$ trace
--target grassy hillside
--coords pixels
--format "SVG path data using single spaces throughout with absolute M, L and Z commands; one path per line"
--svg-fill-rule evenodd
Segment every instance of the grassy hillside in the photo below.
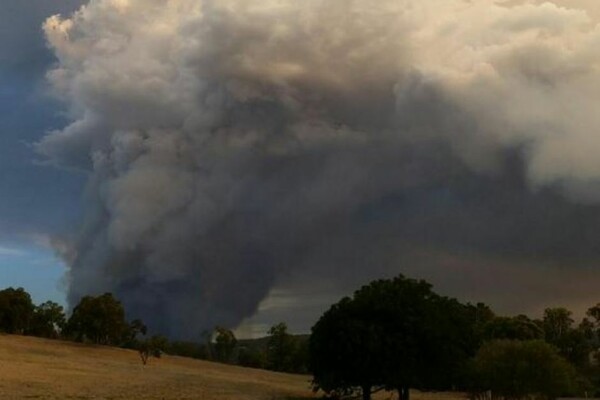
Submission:
M 0 335 L 0 399 L 75 399 L 79 400 L 122 399 L 171 400 L 180 399 L 227 400 L 300 400 L 313 398 L 310 388 L 310 377 L 243 368 L 178 357 L 166 356 L 160 359 L 151 358 L 147 366 L 142 365 L 137 352 L 133 351 L 99 346 L 92 346 L 27 337 Z M 459 396 L 452 394 L 429 394 L 413 393 L 412 400 L 462 400 Z M 388 394 L 383 393 L 375 397 L 382 400 L 393 398 Z
M 276 373 L 218 364 L 185 358 L 166 356 L 160 359 L 152 358 L 147 366 L 143 366 L 136 351 L 97 346 L 91 346 L 27 337 L 0 335 L 0 399 L 200 399 L 204 400 L 231 399 L 265 399 L 312 398 L 309 383 L 311 377 Z

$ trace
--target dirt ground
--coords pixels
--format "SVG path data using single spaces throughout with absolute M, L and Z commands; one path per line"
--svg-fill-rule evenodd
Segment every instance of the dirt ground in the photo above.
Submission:
M 178 357 L 164 356 L 160 359 L 151 358 L 147 366 L 143 366 L 136 351 L 16 336 L 0 335 L 0 399 L 112 399 L 184 400 L 189 399 L 212 400 L 292 400 L 309 399 L 315 397 L 310 390 L 310 377 L 237 367 Z M 461 396 L 446 393 L 432 394 L 415 393 L 412 400 L 461 400 Z M 378 399 L 390 399 L 392 395 L 383 393 L 378 395 Z

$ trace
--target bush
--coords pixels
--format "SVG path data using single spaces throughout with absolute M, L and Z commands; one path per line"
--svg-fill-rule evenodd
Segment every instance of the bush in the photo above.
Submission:
M 265 353 L 257 349 L 243 347 L 239 349 L 238 358 L 238 364 L 245 367 L 256 368 L 265 368 L 267 363 Z
M 573 366 L 560 356 L 556 348 L 543 341 L 537 340 L 526 341 L 506 340 L 499 340 L 485 343 L 478 351 L 471 365 L 471 372 L 474 392 L 482 392 L 490 390 L 495 397 L 499 395 L 509 399 L 520 399 L 530 396 L 545 399 L 553 399 L 560 396 L 573 394 L 576 390 L 576 374 Z

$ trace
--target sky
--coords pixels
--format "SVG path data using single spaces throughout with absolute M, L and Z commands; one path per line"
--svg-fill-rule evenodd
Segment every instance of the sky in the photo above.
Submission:
M 50 299 L 65 304 L 65 289 L 61 282 L 64 272 L 64 264 L 55 255 L 55 251 L 49 244 L 49 236 L 60 232 L 75 223 L 80 205 L 80 198 L 83 176 L 42 166 L 32 147 L 33 143 L 41 138 L 48 129 L 64 125 L 63 108 L 48 96 L 44 73 L 55 60 L 47 47 L 41 28 L 42 23 L 51 14 L 72 12 L 81 2 L 71 1 L 7 0 L 0 5 L 0 139 L 0 271 L 0 287 L 22 286 L 29 290 L 36 303 Z
M 419 0 L 343 1 L 159 0 L 5 0 L 0 9 L 0 286 L 24 286 L 37 302 L 50 299 L 72 306 L 84 295 L 111 291 L 123 300 L 132 317 L 142 317 L 156 331 L 187 339 L 216 324 L 237 327 L 241 336 L 258 336 L 275 322 L 286 321 L 294 332 L 306 332 L 328 305 L 373 279 L 401 274 L 429 280 L 439 292 L 467 301 L 484 301 L 501 313 L 526 313 L 538 317 L 546 306 L 567 306 L 580 315 L 598 300 L 600 245 L 596 236 L 600 219 L 600 114 L 599 6 L 592 0 L 510 1 Z

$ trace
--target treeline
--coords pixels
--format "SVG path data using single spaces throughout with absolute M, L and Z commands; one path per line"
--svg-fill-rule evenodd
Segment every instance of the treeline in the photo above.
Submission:
M 201 334 L 197 342 L 187 341 L 171 341 L 162 335 L 151 335 L 143 321 L 139 319 L 128 321 L 122 303 L 109 292 L 99 296 L 86 296 L 82 298 L 68 319 L 62 306 L 50 301 L 34 306 L 30 295 L 22 288 L 9 288 L 0 291 L 0 332 L 66 340 L 94 344 L 115 346 L 138 350 L 143 363 L 147 364 L 149 357 L 159 357 L 163 353 L 233 364 L 256 368 L 270 369 L 274 371 L 308 373 L 308 337 L 290 335 L 284 322 L 272 326 L 266 338 L 255 340 L 238 340 L 230 329 L 219 327 Z
M 463 304 L 455 299 L 437 295 L 429 283 L 400 276 L 394 279 L 374 281 L 332 306 L 313 327 L 310 342 L 310 367 L 315 391 L 321 390 L 333 398 L 360 394 L 366 400 L 370 399 L 372 393 L 381 390 L 396 391 L 400 399 L 407 400 L 411 389 L 430 391 L 460 390 L 471 393 L 473 398 L 487 399 L 491 398 L 518 399 L 526 398 L 551 399 L 561 396 L 597 396 L 600 392 L 600 369 L 598 365 L 600 342 L 600 305 L 591 307 L 582 321 L 576 325 L 570 311 L 564 308 L 547 308 L 542 319 L 532 319 L 524 315 L 510 317 L 498 316 L 485 304 Z
M 63 307 L 55 302 L 48 301 L 36 306 L 32 301 L 30 294 L 22 288 L 15 289 L 11 287 L 0 291 L 0 332 L 33 336 L 54 339 L 62 339 L 97 344 L 127 347 L 132 347 L 136 345 L 140 336 L 146 335 L 146 327 L 141 320 L 135 320 L 128 322 L 125 317 L 125 311 L 123 306 L 112 294 L 108 293 L 96 297 L 90 296 L 84 296 L 74 310 L 68 319 Z
M 330 307 L 312 328 L 311 335 L 291 335 L 284 322 L 272 326 L 264 339 L 238 340 L 230 329 L 219 327 L 199 335 L 198 341 L 170 341 L 165 336 L 151 335 L 142 320 L 127 321 L 123 305 L 111 294 L 83 297 L 68 318 L 60 305 L 49 301 L 35 306 L 26 290 L 10 288 L 0 291 L 0 332 L 20 334 L 137 349 L 143 363 L 164 353 L 286 372 L 313 374 L 313 389 L 333 398 L 359 395 L 368 400 L 372 393 L 382 390 L 395 391 L 401 400 L 408 400 L 410 389 L 429 391 L 459 390 L 469 392 L 476 399 L 502 398 L 507 399 L 551 399 L 561 396 L 600 396 L 600 304 L 590 308 L 578 324 L 569 310 L 560 307 L 546 309 L 542 318 L 534 319 L 524 315 L 500 316 L 484 303 L 470 304 L 436 294 L 428 282 L 399 276 L 393 279 L 374 281 Z

